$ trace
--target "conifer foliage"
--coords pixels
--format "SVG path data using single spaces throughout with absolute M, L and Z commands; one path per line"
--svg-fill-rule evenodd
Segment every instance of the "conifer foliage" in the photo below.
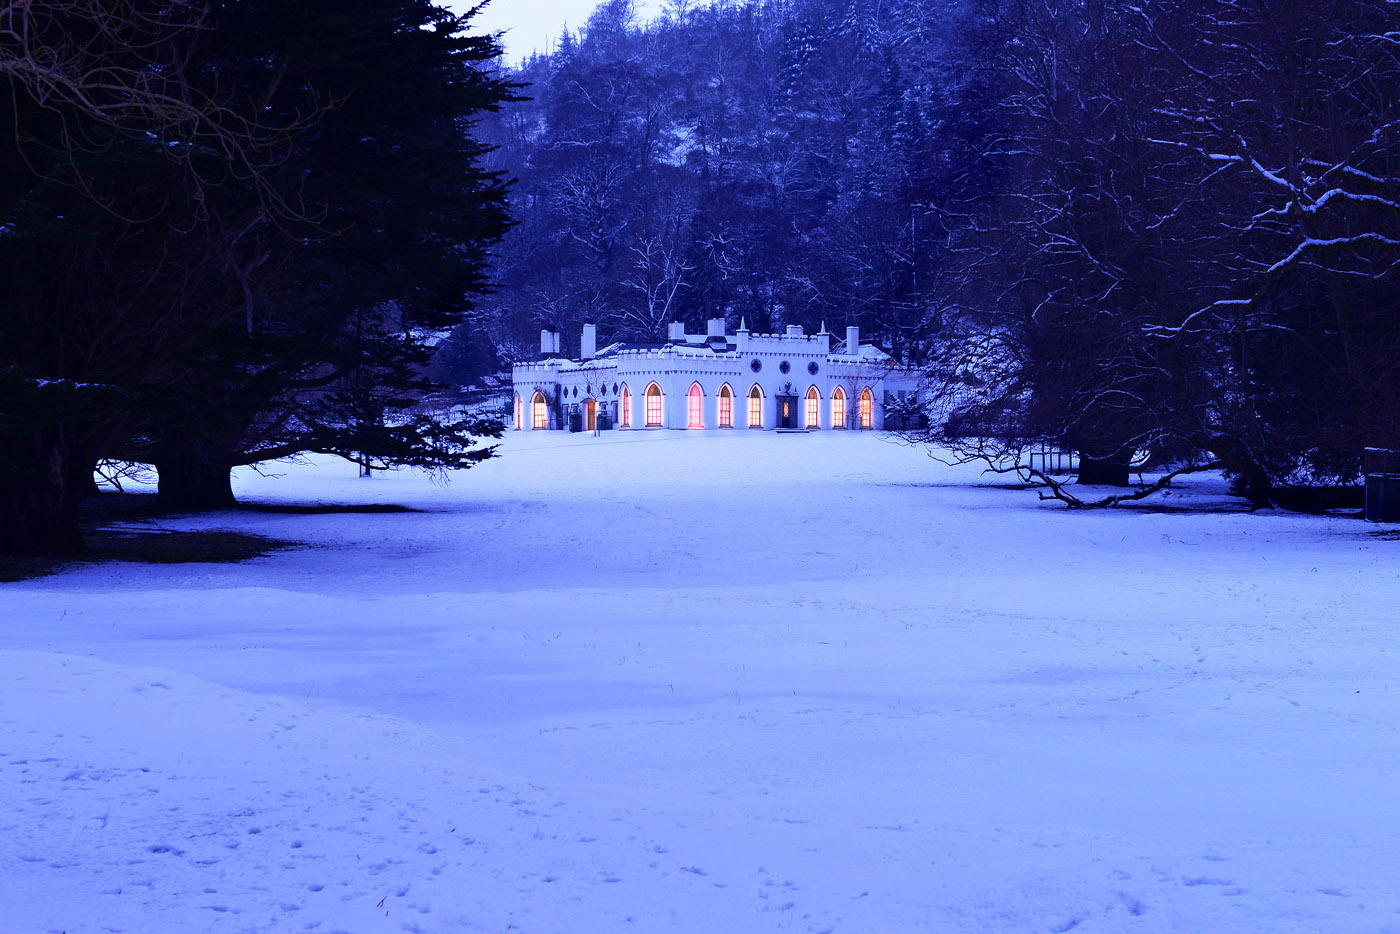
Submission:
M 0 551 L 66 553 L 81 547 L 76 510 L 98 458 L 117 456 L 156 463 L 163 497 L 176 507 L 230 504 L 228 472 L 235 465 L 306 451 L 334 452 L 371 465 L 468 466 L 491 453 L 477 439 L 500 433 L 495 420 L 461 417 L 446 422 L 408 411 L 425 390 L 430 342 L 455 324 L 484 287 L 484 251 L 507 227 L 502 180 L 482 165 L 486 150 L 472 135 L 477 120 L 513 94 L 490 68 L 499 50 L 493 38 L 469 34 L 467 20 L 422 0 L 316 0 L 294 4 L 241 0 L 169 4 L 66 0 L 48 3 L 0 3 L 0 72 L 6 111 L 0 142 L 0 269 L 8 286 L 0 301 Z

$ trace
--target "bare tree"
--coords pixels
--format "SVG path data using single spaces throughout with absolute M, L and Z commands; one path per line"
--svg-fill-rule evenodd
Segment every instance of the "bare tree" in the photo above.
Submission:
M 687 251 L 680 241 L 680 219 L 672 218 L 663 224 L 661 230 L 642 233 L 631 247 L 633 262 L 622 283 L 635 295 L 636 301 L 624 306 L 621 316 L 631 330 L 655 338 L 663 337 L 668 322 L 674 320 L 678 296 L 688 285 L 687 277 L 695 267 L 686 260 Z
M 264 168 L 285 151 L 293 135 L 316 121 L 319 106 L 297 117 L 268 124 L 255 101 L 240 111 L 202 91 L 187 66 L 205 30 L 210 8 L 206 0 L 155 3 L 144 0 L 0 0 L 0 77 L 62 122 L 62 147 L 70 156 L 102 150 L 124 138 L 154 141 L 157 150 L 182 163 L 200 185 L 210 183 L 200 165 L 216 165 L 219 175 L 230 170 L 257 184 Z M 271 185 L 259 185 L 259 190 L 278 211 L 295 211 Z M 12 128 L 18 143 L 35 143 L 25 126 L 17 122 Z M 217 161 L 196 158 L 211 151 L 219 153 Z M 73 181 L 82 185 L 85 174 L 75 171 Z
M 1151 145 L 1190 157 L 1195 181 L 1232 214 L 1230 236 L 1218 238 L 1212 262 L 1228 265 L 1230 275 L 1179 320 L 1149 330 L 1177 346 L 1213 346 L 1220 396 L 1212 444 L 1257 503 L 1269 502 L 1275 485 L 1328 483 L 1356 479 L 1363 447 L 1400 445 L 1400 383 L 1397 273 L 1400 267 L 1400 115 L 1400 47 L 1395 30 L 1400 7 L 1394 0 L 1342 0 L 1282 6 L 1247 0 L 1198 0 L 1133 8 L 1138 44 L 1162 77 Z

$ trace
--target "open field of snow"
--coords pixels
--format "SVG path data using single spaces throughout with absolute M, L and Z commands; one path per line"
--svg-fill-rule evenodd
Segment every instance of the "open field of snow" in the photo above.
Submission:
M 738 932 L 1400 932 L 1400 540 L 1357 520 L 1236 511 L 1207 480 L 1140 511 L 1074 514 L 876 436 L 672 433 L 511 435 L 500 457 L 442 486 L 409 471 L 359 481 L 352 465 L 327 461 L 237 476 L 240 499 L 263 508 L 152 522 L 158 529 L 235 529 L 303 543 L 242 564 L 103 564 L 0 587 L 0 929 L 19 932 Z M 415 511 L 303 514 L 283 506 L 397 504 Z

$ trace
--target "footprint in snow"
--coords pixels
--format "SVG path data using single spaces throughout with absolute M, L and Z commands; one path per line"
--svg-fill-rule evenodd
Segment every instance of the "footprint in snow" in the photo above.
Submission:
M 1199 876 L 1201 877 L 1183 877 L 1181 881 L 1183 885 L 1188 886 L 1214 885 L 1217 886 L 1229 886 L 1234 884 L 1232 880 L 1223 879 L 1211 877 Z
M 1121 892 L 1116 892 L 1115 893 L 1131 916 L 1135 917 L 1143 915 L 1146 911 L 1146 906 L 1141 900 L 1127 893 Z

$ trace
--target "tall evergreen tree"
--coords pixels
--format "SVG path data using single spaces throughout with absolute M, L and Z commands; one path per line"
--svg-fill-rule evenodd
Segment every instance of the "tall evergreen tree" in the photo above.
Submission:
M 289 118 L 320 96 L 335 104 L 289 148 L 279 178 L 283 197 L 296 200 L 306 218 L 288 237 L 271 215 L 257 213 L 247 191 L 232 185 L 210 208 L 223 235 L 252 230 L 231 251 L 222 273 L 225 287 L 243 298 L 245 315 L 227 318 L 200 343 L 182 380 L 152 387 L 152 434 L 144 439 L 161 478 L 162 499 L 192 508 L 230 503 L 229 470 L 236 466 L 303 452 L 333 453 L 376 467 L 399 465 L 465 467 L 490 454 L 472 438 L 499 434 L 498 422 L 464 415 L 447 424 L 408 411 L 429 387 L 426 367 L 433 339 L 456 323 L 484 287 L 485 249 L 506 230 L 502 179 L 480 165 L 485 149 L 470 132 L 479 115 L 510 98 L 510 87 L 487 70 L 499 50 L 491 37 L 464 34 L 465 21 L 423 0 L 358 0 L 285 5 L 254 0 L 222 4 L 213 18 L 216 43 L 207 51 L 222 82 L 237 74 L 249 90 L 274 86 L 264 106 Z
M 488 68 L 497 51 L 494 39 L 464 34 L 465 20 L 419 0 L 285 5 L 239 0 L 203 6 L 121 3 L 24 6 L 6 15 L 30 17 L 0 36 L 0 75 L 14 130 L 0 139 L 0 259 L 9 288 L 0 300 L 0 480 L 0 550 L 24 553 L 69 552 L 81 547 L 76 511 L 96 458 L 117 454 L 158 462 L 163 494 L 182 506 L 227 503 L 230 466 L 306 450 L 330 451 L 379 465 L 465 466 L 490 454 L 473 439 L 499 432 L 499 422 L 464 418 L 445 424 L 404 411 L 426 385 L 427 346 L 484 289 L 484 249 L 506 228 L 502 180 L 480 166 L 487 150 L 471 137 L 476 118 L 511 95 Z M 24 65 L 48 62 L 42 87 Z
M 295 211 L 274 201 L 268 178 L 292 137 L 324 106 L 314 100 L 288 124 L 261 113 L 249 102 L 203 92 L 189 66 L 206 30 L 202 5 L 116 0 L 110 3 L 18 4 L 4 7 L 0 35 L 0 110 L 6 130 L 0 137 L 0 268 L 6 283 L 0 309 L 0 552 L 63 553 L 79 549 L 78 504 L 91 485 L 91 467 L 105 448 L 132 426 L 132 396 L 140 384 L 169 377 L 173 361 L 199 339 L 191 322 L 224 314 L 223 298 L 204 289 L 207 268 L 218 259 L 192 247 L 206 230 L 205 197 L 235 175 L 271 213 L 288 220 Z

